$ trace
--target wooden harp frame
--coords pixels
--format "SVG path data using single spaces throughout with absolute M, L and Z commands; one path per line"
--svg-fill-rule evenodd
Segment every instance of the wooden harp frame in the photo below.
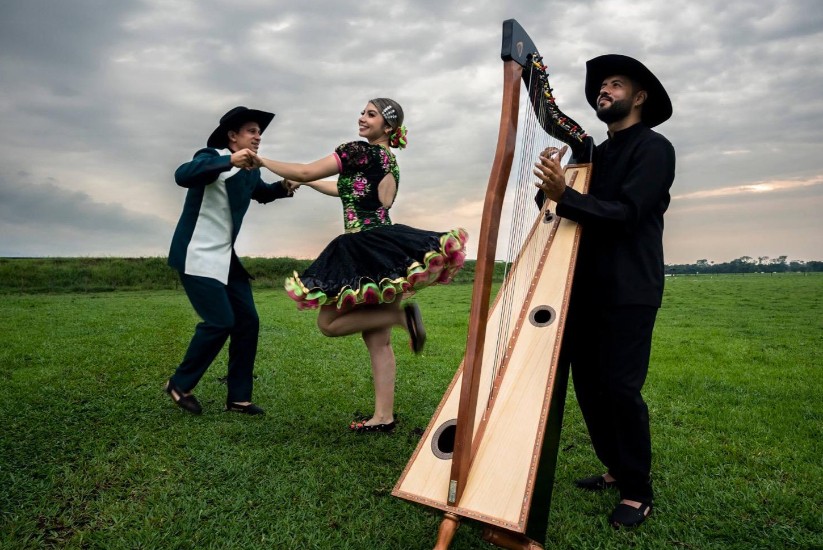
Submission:
M 501 214 L 516 147 L 521 78 L 526 83 L 530 101 L 540 124 L 549 135 L 570 145 L 573 159 L 566 167 L 566 183 L 581 192 L 587 191 L 593 142 L 572 119 L 565 116 L 555 105 L 542 60 L 533 42 L 515 20 L 504 21 L 501 55 L 504 62 L 503 96 L 498 139 L 483 209 L 465 356 L 418 446 L 391 494 L 395 496 L 443 510 L 447 517 L 441 525 L 437 548 L 447 548 L 462 516 L 495 527 L 486 540 L 507 547 L 519 547 L 510 541 L 544 540 L 569 368 L 559 364 L 559 352 L 580 233 L 578 224 L 552 215 L 550 200 L 545 202 L 491 309 L 490 298 Z M 503 366 L 493 375 L 482 367 L 490 362 L 486 328 L 501 317 L 500 296 L 506 286 L 528 262 L 520 260 L 528 254 L 539 259 L 530 287 L 518 290 L 518 303 L 522 302 L 510 333 L 505 336 L 508 346 Z M 514 493 L 504 496 L 494 483 L 509 484 L 509 480 L 498 480 L 488 464 L 501 461 L 490 449 L 510 447 L 517 456 Z M 515 434 L 520 396 L 528 392 L 531 396 L 524 437 Z M 454 442 L 451 452 L 437 452 L 443 439 Z M 490 387 L 488 396 L 480 397 L 480 386 Z M 495 500 L 507 500 L 506 510 Z

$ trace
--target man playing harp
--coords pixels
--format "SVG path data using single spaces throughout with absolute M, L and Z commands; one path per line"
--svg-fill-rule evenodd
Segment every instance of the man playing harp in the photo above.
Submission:
M 608 139 L 596 147 L 593 160 L 593 171 L 588 194 L 581 194 L 566 185 L 556 149 L 545 149 L 534 171 L 543 193 L 537 196 L 540 204 L 547 198 L 557 202 L 556 214 L 580 223 L 582 231 L 560 361 L 570 361 L 576 395 L 596 453 L 608 472 L 576 481 L 578 487 L 589 490 L 619 489 L 621 500 L 609 518 L 615 528 L 640 525 L 651 512 L 653 499 L 651 480 L 651 450 L 648 409 L 640 393 L 648 371 L 653 325 L 662 300 L 664 275 L 662 235 L 664 214 L 668 206 L 675 169 L 675 151 L 668 140 L 651 129 L 670 118 L 673 108 L 663 85 L 640 61 L 621 55 L 604 55 L 588 61 L 585 90 L 587 100 L 608 128 Z

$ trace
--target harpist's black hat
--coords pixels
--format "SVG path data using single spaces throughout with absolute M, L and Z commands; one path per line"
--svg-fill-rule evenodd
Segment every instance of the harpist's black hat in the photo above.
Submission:
M 630 57 L 617 54 L 608 54 L 591 59 L 586 63 L 587 70 L 585 88 L 586 99 L 592 107 L 597 109 L 597 101 L 602 83 L 605 78 L 615 75 L 624 75 L 637 80 L 649 94 L 643 106 L 642 113 L 642 121 L 650 127 L 656 126 L 669 119 L 672 114 L 672 104 L 664 87 L 651 71 L 640 62 Z
M 227 132 L 247 122 L 257 122 L 260 127 L 260 133 L 263 133 L 275 115 L 273 113 L 252 109 L 242 106 L 238 106 L 229 111 L 221 117 L 219 126 L 213 131 L 207 141 L 207 146 L 212 148 L 223 149 L 228 147 L 228 139 Z

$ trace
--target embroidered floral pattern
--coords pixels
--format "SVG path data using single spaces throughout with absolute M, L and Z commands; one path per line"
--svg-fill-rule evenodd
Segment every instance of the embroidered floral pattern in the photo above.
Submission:
M 343 144 L 335 150 L 342 167 L 338 182 L 338 191 L 343 204 L 345 231 L 349 233 L 392 224 L 387 209 L 381 204 L 378 195 L 378 185 L 387 174 L 391 173 L 399 186 L 399 170 L 394 155 L 381 146 L 374 145 L 362 141 Z

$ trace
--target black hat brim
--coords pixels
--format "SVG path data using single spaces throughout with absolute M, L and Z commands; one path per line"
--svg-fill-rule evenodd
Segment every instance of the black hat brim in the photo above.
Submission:
M 596 110 L 601 84 L 606 77 L 617 75 L 624 75 L 636 80 L 644 87 L 648 94 L 642 110 L 642 121 L 650 127 L 657 126 L 671 117 L 673 109 L 671 101 L 663 85 L 651 71 L 640 62 L 630 57 L 617 54 L 607 54 L 589 60 L 586 65 L 587 69 L 585 87 L 585 92 L 588 103 Z
M 223 149 L 228 147 L 228 138 L 227 133 L 232 127 L 236 127 L 247 122 L 257 122 L 260 127 L 260 133 L 262 134 L 268 126 L 274 117 L 274 113 L 243 107 L 235 107 L 223 116 L 220 121 L 220 125 L 212 132 L 207 141 L 207 146 L 212 148 Z

